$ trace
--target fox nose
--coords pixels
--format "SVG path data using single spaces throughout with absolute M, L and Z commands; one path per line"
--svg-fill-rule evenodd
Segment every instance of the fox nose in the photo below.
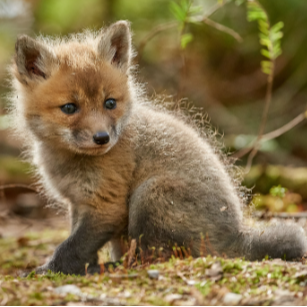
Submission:
M 99 145 L 107 144 L 109 142 L 110 138 L 108 133 L 106 132 L 97 132 L 93 137 L 94 142 Z

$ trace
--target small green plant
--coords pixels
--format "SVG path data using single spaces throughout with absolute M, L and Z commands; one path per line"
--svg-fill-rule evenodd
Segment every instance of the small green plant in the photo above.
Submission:
M 265 99 L 265 103 L 262 115 L 262 119 L 260 125 L 258 135 L 252 147 L 251 146 L 252 151 L 249 155 L 245 171 L 248 173 L 251 167 L 253 159 L 257 153 L 257 152 L 260 147 L 262 138 L 264 133 L 268 115 L 269 108 L 271 103 L 272 97 L 273 84 L 275 68 L 275 61 L 282 52 L 281 47 L 281 39 L 283 35 L 281 31 L 283 24 L 282 22 L 278 22 L 273 26 L 271 26 L 267 12 L 265 10 L 257 0 L 247 0 L 247 19 L 250 21 L 258 21 L 260 42 L 263 47 L 261 50 L 261 54 L 267 59 L 260 62 L 261 63 L 262 72 L 268 75 L 267 80 L 267 86 Z
M 182 0 L 178 3 L 174 1 L 170 2 L 170 10 L 173 15 L 178 22 L 179 22 L 180 38 L 180 44 L 182 49 L 185 49 L 189 42 L 190 43 L 193 39 L 193 35 L 190 33 L 185 33 L 186 24 L 193 21 L 190 17 L 194 16 L 202 12 L 202 7 L 200 6 L 194 6 L 192 2 L 193 1 L 186 0 Z
M 263 61 L 262 60 L 261 65 L 263 73 L 271 76 L 274 72 L 274 62 L 277 58 L 282 53 L 281 44 L 281 39 L 283 36 L 282 29 L 284 25 L 281 21 L 272 26 L 271 25 L 267 13 L 259 3 L 258 1 L 254 0 L 249 0 L 247 3 L 247 17 L 248 21 L 258 21 L 259 31 L 260 43 L 263 47 L 261 50 L 261 54 L 267 59 Z
M 287 191 L 287 189 L 286 188 L 281 186 L 282 185 L 277 185 L 279 186 L 273 186 L 270 190 L 270 194 L 273 196 L 277 197 L 284 198 Z

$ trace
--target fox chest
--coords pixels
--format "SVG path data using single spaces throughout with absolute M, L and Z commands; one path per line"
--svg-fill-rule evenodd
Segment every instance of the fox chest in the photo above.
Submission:
M 78 165 L 70 165 L 58 163 L 52 167 L 44 165 L 40 169 L 40 173 L 41 173 L 44 185 L 49 195 L 53 193 L 53 194 L 59 196 L 56 198 L 68 199 L 72 202 L 76 203 L 83 203 L 87 202 L 95 196 L 95 195 L 103 185 L 104 177 L 102 173 L 90 167 L 85 167 Z
M 67 157 L 64 155 L 61 156 L 55 151 L 38 148 L 35 152 L 38 154 L 35 163 L 38 168 L 42 182 L 49 196 L 54 197 L 60 201 L 64 199 L 76 204 L 87 204 L 97 206 L 101 206 L 102 202 L 111 204 L 118 203 L 124 204 L 127 200 L 131 183 L 134 166 L 131 156 L 121 149 L 118 155 L 115 147 L 112 151 L 112 154 L 101 156 L 73 156 Z

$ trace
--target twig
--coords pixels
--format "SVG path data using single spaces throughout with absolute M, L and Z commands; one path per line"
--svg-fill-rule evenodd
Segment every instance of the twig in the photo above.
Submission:
M 245 173 L 249 173 L 252 163 L 253 159 L 257 153 L 258 150 L 260 145 L 260 141 L 263 135 L 267 120 L 268 115 L 268 111 L 271 103 L 272 97 L 272 93 L 274 77 L 275 67 L 275 60 L 274 55 L 273 44 L 269 44 L 267 47 L 269 52 L 271 56 L 271 69 L 269 75 L 268 73 L 267 82 L 267 87 L 265 99 L 265 104 L 262 116 L 262 118 L 257 138 L 254 146 L 248 158 L 247 164 L 245 169 Z M 270 22 L 266 12 L 262 7 L 263 12 L 266 14 L 266 18 L 268 26 L 268 29 L 271 29 Z M 272 41 L 272 39 L 270 36 L 270 41 Z M 258 3 L 260 7 L 262 6 Z
M 206 18 L 210 16 L 214 13 L 220 8 L 223 6 L 224 6 L 225 2 L 221 3 L 217 2 L 219 3 L 217 3 L 210 8 L 206 13 L 205 16 Z
M 152 29 L 141 41 L 138 48 L 138 54 L 140 60 L 144 48 L 149 41 L 158 34 L 164 31 L 165 30 L 170 29 L 178 25 L 177 21 L 172 21 L 174 22 L 171 22 L 159 25 Z
M 152 29 L 141 41 L 138 48 L 138 56 L 140 60 L 143 50 L 148 42 L 153 38 L 160 33 L 164 31 L 172 28 L 178 25 L 178 21 L 175 21 L 171 22 L 159 25 Z M 208 12 L 207 12 L 204 17 L 203 15 L 200 20 L 195 19 L 195 21 L 199 21 L 201 22 L 203 21 L 210 16 L 225 4 L 225 2 L 221 4 L 219 3 L 218 3 L 210 8 Z M 240 36 L 239 36 L 241 40 L 242 40 Z M 188 22 L 188 20 L 185 21 Z
M 283 126 L 275 130 L 263 135 L 260 140 L 261 142 L 265 142 L 278 137 L 290 130 L 292 129 L 300 123 L 305 119 L 307 118 L 307 110 L 300 114 L 292 120 Z M 245 155 L 253 149 L 255 145 L 256 141 L 255 141 L 248 147 L 242 149 L 231 155 L 232 157 L 239 158 L 243 157 Z
M 242 42 L 243 40 L 241 36 L 236 32 L 232 29 L 225 26 L 205 17 L 202 21 L 208 25 L 215 28 L 216 29 L 222 32 L 226 33 L 230 35 L 239 42 Z
M 39 192 L 34 188 L 24 184 L 9 184 L 7 185 L 2 185 L 0 186 L 0 190 L 10 189 L 17 188 L 24 188 L 35 191 L 35 192 Z
M 273 131 L 264 135 L 262 139 L 265 141 L 267 141 L 278 137 L 291 129 L 296 126 L 300 123 L 305 119 L 307 118 L 307 111 L 304 111 L 288 123 L 280 128 Z

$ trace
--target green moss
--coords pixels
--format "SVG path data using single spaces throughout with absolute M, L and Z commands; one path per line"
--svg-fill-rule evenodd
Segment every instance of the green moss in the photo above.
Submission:
M 278 289 L 291 291 L 295 293 L 304 291 L 306 277 L 295 277 L 297 273 L 301 271 L 301 267 L 298 263 L 266 261 L 260 262 L 250 262 L 239 259 L 227 259 L 211 256 L 196 259 L 190 258 L 181 260 L 174 257 L 167 262 L 142 265 L 132 269 L 126 269 L 121 265 L 114 269 L 111 276 L 107 273 L 93 276 L 79 276 L 48 272 L 46 275 L 37 275 L 33 270 L 26 278 L 16 277 L 18 270 L 36 266 L 44 263 L 46 256 L 51 255 L 56 245 L 67 236 L 67 232 L 49 230 L 44 232 L 26 234 L 23 247 L 18 245 L 18 240 L 10 238 L 0 239 L 0 245 L 2 252 L 0 256 L 0 301 L 5 299 L 9 305 L 48 305 L 65 304 L 71 302 L 81 303 L 86 295 L 96 299 L 98 303 L 112 302 L 117 303 L 121 302 L 128 305 L 144 305 L 148 304 L 161 305 L 172 305 L 178 303 L 169 299 L 168 295 L 177 293 L 181 296 L 180 301 L 190 303 L 195 301 L 195 288 L 203 298 L 202 303 L 210 305 L 212 299 L 215 304 L 223 304 L 223 297 L 227 291 L 240 294 L 247 293 L 251 300 L 255 301 L 259 300 L 263 305 L 274 303 L 274 297 L 267 297 L 268 293 L 273 293 Z M 76 285 L 84 295 L 83 299 L 70 293 L 64 297 L 56 293 L 53 289 L 65 285 Z M 217 280 L 206 273 L 215 262 L 220 262 L 223 273 Z M 159 281 L 150 279 L 147 273 L 147 269 L 157 269 L 160 273 Z M 102 301 L 98 300 L 102 295 Z

